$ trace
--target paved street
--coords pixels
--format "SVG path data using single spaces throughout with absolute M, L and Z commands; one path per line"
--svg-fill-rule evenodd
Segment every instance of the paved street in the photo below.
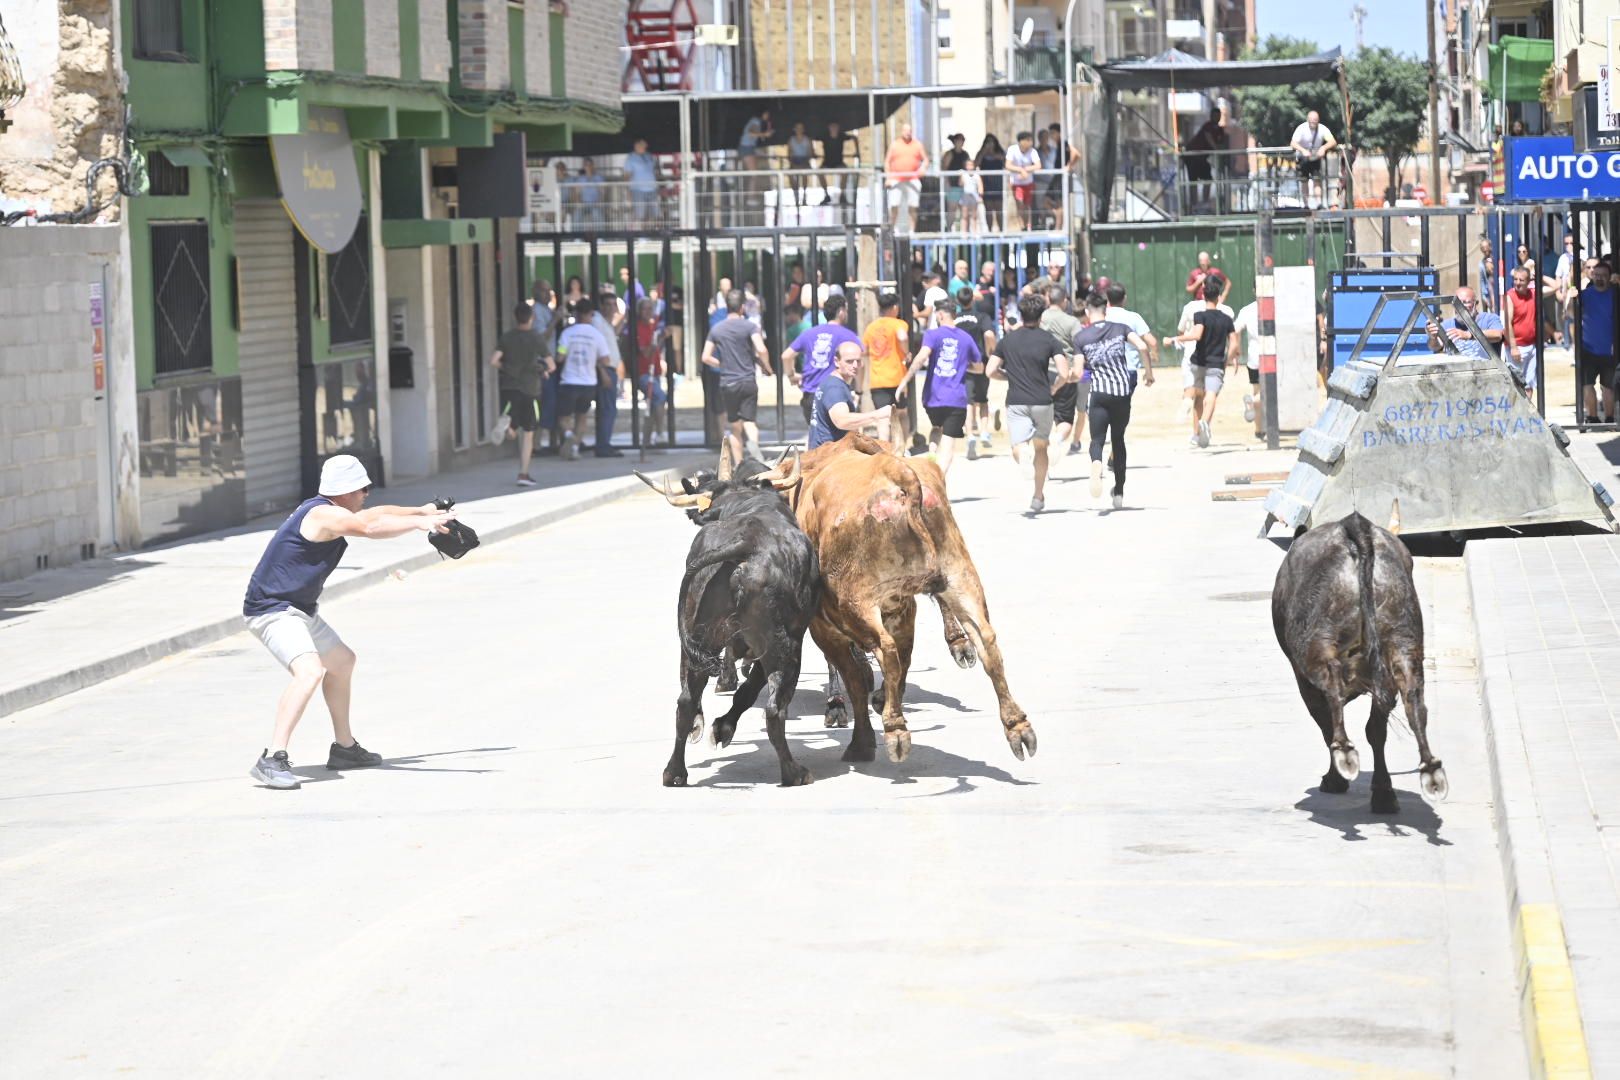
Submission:
M 675 590 L 692 526 L 653 495 L 635 496 L 322 606 L 360 655 L 355 731 L 389 760 L 384 770 L 332 775 L 322 767 L 330 729 L 317 702 L 292 744 L 307 786 L 289 794 L 258 788 L 244 774 L 265 741 L 282 674 L 244 634 L 9 717 L 0 765 L 1 907 L 12 933 L 0 989 L 0 1057 L 28 1075 L 408 1076 L 431 1072 L 709 1075 L 1522 1076 L 1525 1068 L 1461 560 L 1423 560 L 1432 734 L 1452 782 L 1451 801 L 1431 807 L 1419 794 L 1410 735 L 1391 736 L 1399 816 L 1371 816 L 1365 775 L 1342 797 L 1315 791 L 1326 757 L 1272 637 L 1266 599 L 1282 550 L 1256 539 L 1257 505 L 1208 501 L 1230 468 L 1280 468 L 1290 455 L 1239 450 L 1231 417 L 1225 444 L 1199 454 L 1162 437 L 1133 446 L 1128 512 L 1095 513 L 1068 458 L 1038 520 L 1004 453 L 953 472 L 956 511 L 984 579 L 1014 692 L 1040 733 L 1039 756 L 1017 763 L 998 732 L 988 680 L 949 662 L 932 608 L 923 607 L 908 710 L 916 748 L 906 763 L 843 764 L 845 733 L 821 726 L 822 658 L 810 648 L 788 735 L 816 783 L 782 790 L 759 712 L 748 714 L 731 748 L 690 747 L 693 789 L 662 789 L 676 689 Z

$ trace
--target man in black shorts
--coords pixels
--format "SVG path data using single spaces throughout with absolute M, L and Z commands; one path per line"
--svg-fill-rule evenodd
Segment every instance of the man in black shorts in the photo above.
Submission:
M 1203 284 L 1205 309 L 1194 314 L 1193 324 L 1186 334 L 1177 334 L 1172 340 L 1178 343 L 1195 342 L 1191 362 L 1193 415 L 1197 420 L 1193 442 L 1199 447 L 1208 447 L 1211 437 L 1211 424 L 1220 392 L 1223 386 L 1226 366 L 1231 363 L 1235 368 L 1239 344 L 1232 317 L 1219 309 L 1222 291 L 1221 282 L 1207 276 Z
M 1079 380 L 1070 380 L 1055 388 L 1053 395 L 1054 417 L 1053 441 L 1060 449 L 1067 444 L 1066 454 L 1078 454 L 1088 416 L 1090 388 L 1089 372 L 1084 372 Z M 1072 356 L 1075 337 L 1083 326 L 1070 312 L 1070 302 L 1067 290 L 1060 284 L 1053 283 L 1046 286 L 1044 294 L 1049 304 L 1040 319 L 1040 328 L 1052 334 L 1061 344 L 1066 352 Z
M 515 328 L 503 334 L 490 360 L 491 366 L 497 369 L 501 412 L 491 433 L 491 441 L 497 444 L 504 443 L 515 427 L 519 434 L 520 466 L 516 483 L 524 488 L 534 484 L 529 474 L 535 432 L 540 416 L 540 391 L 542 379 L 556 368 L 550 357 L 542 357 L 545 342 L 534 329 L 534 310 L 528 302 L 520 302 L 514 309 Z
M 1579 328 L 1580 348 L 1578 352 L 1577 385 L 1582 394 L 1583 416 L 1587 423 L 1613 423 L 1615 418 L 1615 382 L 1617 367 L 1614 346 L 1617 290 L 1612 285 L 1612 268 L 1608 260 L 1598 260 L 1588 273 L 1590 284 L 1580 291 L 1581 324 Z M 1598 413 L 1599 387 L 1601 391 L 1602 412 Z
M 757 419 L 758 387 L 755 372 L 756 367 L 767 376 L 773 374 L 762 335 L 754 323 L 744 317 L 745 293 L 734 288 L 724 296 L 728 315 L 710 331 L 700 360 L 705 366 L 717 369 L 721 399 L 732 434 L 731 453 L 740 455 L 734 464 L 740 464 L 741 456 L 759 456 Z
M 981 367 L 979 371 L 969 371 L 965 377 L 968 401 L 965 428 L 968 460 L 976 460 L 980 444 L 985 449 L 990 448 L 990 431 L 988 397 L 990 380 Z M 971 286 L 959 288 L 954 298 L 960 313 L 954 325 L 968 335 L 984 357 L 992 355 L 998 342 L 994 329 L 994 301 L 990 299 L 988 316 L 981 312 L 979 300 Z

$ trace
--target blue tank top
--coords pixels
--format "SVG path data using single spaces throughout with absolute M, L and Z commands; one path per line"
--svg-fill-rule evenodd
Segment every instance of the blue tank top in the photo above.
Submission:
M 347 540 L 341 537 L 329 541 L 311 542 L 300 534 L 301 523 L 311 508 L 333 504 L 331 500 L 317 496 L 302 503 L 280 526 L 269 543 L 250 579 L 244 600 L 243 615 L 250 618 L 294 607 L 310 615 L 316 614 L 319 596 L 328 577 L 337 566 L 347 546 Z

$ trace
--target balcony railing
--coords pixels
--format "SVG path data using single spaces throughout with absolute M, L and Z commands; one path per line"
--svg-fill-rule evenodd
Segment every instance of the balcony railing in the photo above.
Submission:
M 1124 156 L 1110 196 L 1110 220 L 1174 220 L 1193 216 L 1253 213 L 1264 207 L 1275 209 L 1307 209 L 1344 206 L 1343 161 L 1337 152 L 1324 157 L 1315 176 L 1305 176 L 1290 147 L 1266 147 L 1197 153 L 1177 152 L 1162 146 L 1137 147 Z

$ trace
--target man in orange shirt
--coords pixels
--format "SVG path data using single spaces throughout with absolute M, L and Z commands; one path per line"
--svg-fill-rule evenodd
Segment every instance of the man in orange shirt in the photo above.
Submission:
M 885 181 L 888 188 L 891 210 L 891 227 L 897 229 L 901 210 L 906 211 L 907 233 L 915 232 L 917 206 L 920 202 L 921 178 L 927 169 L 928 155 L 920 142 L 914 138 L 910 124 L 900 126 L 899 136 L 888 148 L 885 161 Z
M 897 452 L 903 448 L 908 435 L 908 419 L 907 402 L 897 399 L 897 391 L 903 382 L 910 362 L 909 325 L 899 318 L 900 299 L 896 293 L 884 293 L 879 297 L 880 317 L 869 324 L 862 335 L 862 343 L 869 358 L 869 383 L 874 409 L 892 406 L 890 414 L 890 441 Z

